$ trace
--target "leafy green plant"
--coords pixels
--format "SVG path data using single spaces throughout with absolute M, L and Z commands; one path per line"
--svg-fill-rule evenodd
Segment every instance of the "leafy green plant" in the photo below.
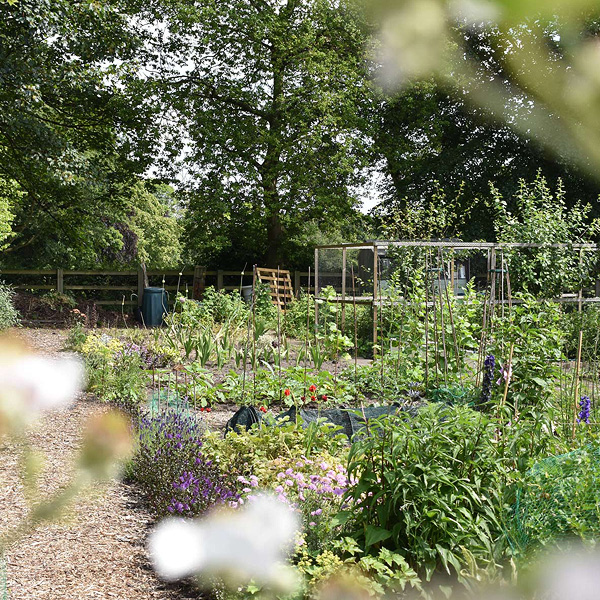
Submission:
M 85 342 L 87 338 L 87 333 L 84 326 L 80 323 L 76 323 L 69 331 L 67 338 L 66 345 L 67 347 L 76 351 L 80 350 L 82 346 Z
M 371 424 L 371 436 L 353 444 L 349 457 L 349 473 L 357 478 L 357 484 L 348 491 L 348 500 L 361 509 L 340 513 L 340 521 L 347 521 L 348 530 L 364 550 L 376 554 L 383 546 L 393 550 L 401 548 L 408 563 L 428 580 L 437 572 L 442 571 L 460 576 L 465 563 L 465 550 L 484 566 L 494 569 L 497 560 L 502 529 L 503 486 L 506 475 L 495 444 L 495 426 L 485 415 L 460 407 L 427 406 L 414 421 L 403 417 L 385 418 Z
M 86 355 L 86 364 L 88 372 L 88 389 L 96 394 L 100 400 L 114 403 L 127 410 L 135 410 L 146 398 L 146 387 L 148 383 L 148 375 L 142 368 L 140 356 L 136 354 L 128 356 L 124 355 L 116 357 L 100 353 Z
M 574 292 L 591 282 L 596 261 L 594 252 L 576 252 L 569 248 L 553 248 L 552 244 L 562 243 L 567 244 L 590 242 L 600 230 L 600 219 L 590 220 L 591 205 L 578 203 L 574 206 L 568 206 L 565 199 L 565 191 L 560 179 L 555 194 L 551 191 L 544 177 L 540 173 L 532 183 L 520 182 L 520 187 L 514 198 L 514 209 L 509 209 L 509 204 L 492 185 L 493 200 L 497 215 L 494 223 L 498 240 L 502 242 L 535 243 L 542 246 L 532 248 L 505 250 L 506 260 L 510 270 L 511 283 L 515 291 L 527 291 L 546 298 L 558 297 L 565 291 Z
M 203 368 L 209 361 L 216 350 L 216 346 L 213 335 L 212 330 L 206 327 L 200 334 L 197 339 L 196 351 L 197 353 L 197 360 Z
M 0 331 L 18 325 L 20 320 L 18 311 L 15 308 L 13 304 L 14 292 L 12 288 L 4 283 L 0 281 Z
M 494 335 L 488 346 L 488 353 L 494 354 L 499 364 L 506 365 L 509 359 L 511 344 L 513 348 L 512 372 L 508 400 L 519 408 L 529 405 L 544 405 L 554 396 L 560 375 L 560 362 L 563 357 L 562 353 L 564 337 L 562 312 L 560 306 L 549 301 L 539 301 L 530 295 L 523 294 L 515 296 L 523 303 L 514 305 L 511 313 L 503 318 L 497 314 L 494 324 Z
M 289 336 L 298 339 L 305 340 L 307 333 L 307 320 L 308 322 L 308 333 L 311 334 L 314 330 L 314 297 L 304 291 L 301 291 L 299 298 L 292 301 L 287 307 L 282 320 L 282 330 Z

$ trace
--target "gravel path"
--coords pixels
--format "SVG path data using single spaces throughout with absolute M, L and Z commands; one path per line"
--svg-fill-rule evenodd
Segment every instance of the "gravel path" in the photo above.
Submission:
M 6 555 L 6 580 L 9 600 L 68 599 L 118 599 L 129 600 L 148 599 L 181 600 L 190 596 L 182 589 L 165 586 L 154 575 L 149 566 L 144 545 L 151 518 L 144 510 L 135 488 L 122 482 L 114 482 L 94 489 L 88 495 L 79 498 L 68 516 L 60 522 L 43 526 L 13 546 Z M 46 455 L 45 468 L 41 480 L 43 494 L 54 491 L 67 481 L 72 470 L 71 459 L 79 444 L 84 422 L 91 416 L 109 409 L 86 394 L 82 394 L 69 410 L 50 414 L 31 429 L 29 442 Z M 28 511 L 17 471 L 20 449 L 14 445 L 0 444 L 0 532 L 14 524 Z M 65 332 L 39 329 L 18 331 L 35 349 L 48 354 L 59 352 L 64 344 Z M 3 599 L 2 573 L 0 571 L 0 599 Z

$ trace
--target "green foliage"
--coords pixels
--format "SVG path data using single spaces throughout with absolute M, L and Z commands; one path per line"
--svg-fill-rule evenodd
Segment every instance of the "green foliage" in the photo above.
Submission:
M 600 536 L 600 524 L 599 454 L 598 446 L 595 443 L 562 455 L 549 457 L 535 464 L 526 475 L 517 495 L 513 520 L 510 531 L 511 539 L 520 553 L 529 553 L 554 544 L 575 538 L 594 544 Z
M 121 229 L 132 206 L 122 198 L 135 175 L 145 169 L 145 159 L 151 146 L 145 138 L 157 123 L 148 117 L 149 103 L 132 101 L 130 91 L 137 81 L 134 56 L 140 48 L 140 40 L 130 22 L 128 2 L 73 4 L 67 1 L 45 2 L 23 0 L 16 3 L 0 3 L 0 37 L 1 59 L 7 78 L 0 93 L 4 126 L 0 134 L 0 189 L 1 239 L 5 242 L 6 218 L 5 200 L 9 197 L 8 211 L 13 215 L 11 237 L 3 258 L 20 264 L 85 267 L 110 260 L 108 256 L 122 250 L 124 244 Z
M 0 282 L 0 331 L 18 325 L 20 320 L 18 311 L 14 308 L 13 301 L 14 293 L 13 289 L 2 282 Z
M 214 287 L 210 286 L 205 290 L 203 298 L 200 304 L 200 314 L 204 315 L 214 323 L 223 323 L 229 320 L 241 321 L 247 316 L 247 306 L 244 302 L 240 294 L 236 292 L 228 293 L 224 290 L 216 291 Z
M 305 340 L 311 337 L 314 330 L 314 296 L 301 290 L 300 296 L 292 301 L 287 307 L 282 319 L 282 329 L 285 334 L 296 339 Z
M 106 334 L 89 334 L 80 345 L 80 349 L 84 357 L 88 378 L 88 389 L 96 394 L 103 401 L 115 403 L 127 410 L 136 410 L 146 399 L 146 386 L 148 382 L 148 375 L 143 369 L 142 356 L 138 353 L 128 353 L 124 342 Z
M 114 403 L 127 410 L 135 409 L 146 400 L 146 387 L 148 383 L 148 376 L 143 369 L 139 355 L 115 357 L 110 358 L 100 354 L 87 354 L 86 359 L 86 366 L 89 374 L 88 389 L 96 394 L 101 401 Z
M 0 178 L 0 249 L 4 249 L 13 234 L 12 229 L 12 223 L 15 217 L 14 211 L 19 202 L 26 193 L 19 188 L 19 186 L 15 180 Z
M 486 352 L 494 354 L 499 364 L 507 364 L 509 357 L 510 345 L 514 344 L 512 369 L 513 373 L 510 384 L 509 398 L 512 403 L 520 408 L 527 405 L 544 406 L 555 392 L 555 387 L 559 379 L 564 339 L 564 318 L 560 305 L 547 301 L 539 301 L 530 295 L 518 295 L 523 304 L 514 304 L 511 314 L 506 313 L 503 320 L 500 314 L 495 316 L 493 338 Z M 504 379 L 500 385 L 504 387 Z
M 73 327 L 69 331 L 67 338 L 66 347 L 75 351 L 81 351 L 82 348 L 87 338 L 87 333 L 82 323 L 75 323 Z
M 233 478 L 240 476 L 248 477 L 262 472 L 269 468 L 267 464 L 271 461 L 275 461 L 275 466 L 280 467 L 282 461 L 294 462 L 303 456 L 311 458 L 327 456 L 334 457 L 338 460 L 343 459 L 348 450 L 347 439 L 343 434 L 339 434 L 336 427 L 320 423 L 305 429 L 295 423 L 288 423 L 277 427 L 255 426 L 241 432 L 230 432 L 224 437 L 218 431 L 206 431 L 204 439 L 204 451 L 208 457 L 216 461 Z M 277 473 L 282 469 L 278 467 L 273 476 L 273 481 L 277 481 Z
M 580 313 L 574 305 L 570 311 L 567 306 L 563 310 L 563 315 L 562 326 L 565 332 L 565 353 L 568 358 L 576 358 L 579 341 L 579 331 L 583 332 L 582 341 L 582 354 L 584 361 L 597 359 L 600 351 L 600 308 L 593 304 L 583 306 L 583 310 Z
M 173 210 L 173 190 L 165 185 L 159 185 L 149 191 L 148 186 L 138 181 L 129 192 L 129 201 L 133 209 L 133 214 L 129 220 L 130 229 L 136 237 L 136 262 L 143 263 L 150 269 L 166 268 L 178 266 L 181 260 L 181 228 Z
M 372 90 L 366 79 L 363 52 L 365 38 L 352 3 L 321 0 L 280 4 L 271 0 L 254 4 L 239 0 L 213 1 L 193 4 L 179 0 L 175 2 L 158 2 L 143 15 L 160 21 L 170 32 L 168 39 L 156 36 L 163 58 L 155 65 L 162 82 L 162 102 L 177 114 L 167 147 L 174 156 L 180 154 L 185 130 L 185 166 L 195 177 L 185 221 L 188 253 L 203 264 L 218 260 L 243 263 L 251 255 L 269 266 L 283 265 L 283 251 L 298 252 L 307 246 L 302 234 L 307 220 L 318 220 L 323 228 L 354 212 L 355 196 L 350 186 L 362 178 L 369 138 L 362 132 L 367 126 Z M 193 76 L 182 76 L 179 65 L 192 60 L 196 66 Z M 189 102 L 193 95 L 199 102 Z
M 464 183 L 460 184 L 454 197 L 449 197 L 436 180 L 433 184 L 432 196 L 425 201 L 417 202 L 413 199 L 403 198 L 399 205 L 393 203 L 394 207 L 391 211 L 390 202 L 378 207 L 380 214 L 383 210 L 387 212 L 387 218 L 384 222 L 384 232 L 389 239 L 422 240 L 453 238 L 461 238 L 463 227 L 469 222 L 474 203 L 467 204 L 464 199 Z
M 383 547 L 401 552 L 410 565 L 428 580 L 437 572 L 445 571 L 461 578 L 472 560 L 482 568 L 494 571 L 506 548 L 504 536 L 505 502 L 510 501 L 514 488 L 511 484 L 528 468 L 528 457 L 524 455 L 526 447 L 530 458 L 547 451 L 550 438 L 543 420 L 532 413 L 524 428 L 506 427 L 499 438 L 495 423 L 484 415 L 467 408 L 430 405 L 419 411 L 418 419 L 385 418 L 371 424 L 371 436 L 353 444 L 349 457 L 349 474 L 357 477 L 357 484 L 348 492 L 349 500 L 363 509 L 342 512 L 339 517 L 363 549 L 373 554 Z
M 541 248 L 506 250 L 505 255 L 510 274 L 511 285 L 515 291 L 526 291 L 547 298 L 559 296 L 564 292 L 575 292 L 585 285 L 589 284 L 595 264 L 594 253 L 584 252 L 580 253 L 571 249 L 551 248 L 551 244 L 563 243 L 568 244 L 590 242 L 600 230 L 600 220 L 590 220 L 591 205 L 578 204 L 568 207 L 565 200 L 565 191 L 559 180 L 555 194 L 551 191 L 543 177 L 539 175 L 531 184 L 521 181 L 519 190 L 515 195 L 515 211 L 509 209 L 506 201 L 492 185 L 493 199 L 497 213 L 495 224 L 498 241 L 542 244 Z
M 392 593 L 403 594 L 407 588 L 416 591 L 422 591 L 421 580 L 402 555 L 382 548 L 377 555 L 358 556 L 363 552 L 352 538 L 344 538 L 333 542 L 332 547 L 314 556 L 303 550 L 295 567 L 305 576 L 303 597 L 319 599 L 320 595 L 318 587 L 331 580 L 335 581 L 338 591 L 345 592 L 349 595 L 364 592 L 370 597 L 381 597 Z
M 270 287 L 268 284 L 257 282 L 254 292 L 255 294 L 254 307 L 253 309 L 256 316 L 263 320 L 271 326 L 275 326 L 277 319 L 277 309 L 271 298 Z M 283 319 L 283 315 L 280 315 L 280 319 Z
M 301 366 L 285 368 L 281 372 L 281 381 L 279 381 L 279 372 L 270 366 L 266 368 L 257 369 L 251 379 L 247 377 L 244 397 L 242 397 L 242 387 L 243 375 L 231 371 L 223 383 L 223 389 L 227 396 L 240 404 L 263 405 L 268 406 L 281 403 L 289 407 L 296 405 L 300 402 L 309 401 L 313 395 L 320 406 L 354 403 L 354 387 L 351 382 L 328 371 L 307 371 Z M 308 390 L 313 384 L 316 388 L 314 393 Z M 290 396 L 283 394 L 286 389 L 290 390 Z M 325 395 L 327 400 L 322 400 Z

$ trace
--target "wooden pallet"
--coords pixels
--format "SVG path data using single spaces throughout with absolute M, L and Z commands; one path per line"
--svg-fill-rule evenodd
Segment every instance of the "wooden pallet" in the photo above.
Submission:
M 271 298 L 274 304 L 283 310 L 285 310 L 287 306 L 293 299 L 293 292 L 290 271 L 280 269 L 256 268 L 256 273 L 257 281 L 261 283 L 269 285 Z

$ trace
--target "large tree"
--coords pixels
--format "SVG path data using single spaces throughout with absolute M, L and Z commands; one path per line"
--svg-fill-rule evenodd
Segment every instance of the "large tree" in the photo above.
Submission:
M 461 40 L 465 53 L 453 59 L 459 64 L 469 60 L 478 65 L 472 80 L 460 76 L 460 64 L 456 65 L 456 86 L 463 89 L 461 94 L 432 78 L 408 84 L 400 92 L 385 98 L 380 116 L 377 147 L 382 157 L 387 180 L 383 192 L 385 199 L 379 211 L 382 215 L 400 213 L 408 206 L 431 202 L 440 186 L 451 196 L 460 192 L 466 206 L 480 198 L 473 211 L 471 221 L 465 232 L 468 237 L 493 239 L 494 234 L 489 183 L 493 181 L 506 197 L 511 197 L 518 190 L 521 180 L 532 181 L 540 171 L 554 185 L 559 178 L 567 191 L 564 199 L 570 206 L 580 199 L 593 201 L 600 191 L 598 183 L 563 146 L 550 148 L 539 143 L 532 133 L 514 125 L 527 117 L 529 112 L 533 120 L 538 99 L 532 100 L 514 84 L 510 67 L 515 48 L 534 33 L 525 25 L 514 27 L 510 36 L 501 36 L 497 27 L 489 25 L 462 25 L 454 27 L 453 35 Z M 503 120 L 496 119 L 472 100 L 479 87 L 493 78 L 504 91 Z M 553 49 L 556 62 L 564 55 L 555 26 L 549 26 L 545 31 L 535 30 L 539 43 Z M 556 115 L 550 115 L 555 121 L 536 122 L 536 134 L 544 139 L 550 139 L 560 120 Z M 552 67 L 541 63 L 539 76 L 551 76 Z M 525 64 L 535 64 L 536 55 L 531 51 Z
M 196 260 L 263 261 L 270 265 L 282 264 L 291 244 L 308 220 L 317 219 L 323 229 L 352 215 L 357 201 L 351 187 L 359 182 L 366 159 L 365 123 L 368 119 L 371 90 L 366 78 L 365 38 L 350 7 L 344 0 L 157 0 L 146 5 L 148 28 L 156 37 L 148 46 L 157 50 L 152 71 L 162 86 L 165 115 L 173 124 L 172 134 L 166 143 L 167 158 L 187 175 L 184 185 L 189 208 L 187 222 L 188 247 Z
M 470 212 L 462 231 L 467 239 L 494 239 L 495 233 L 493 223 L 494 210 L 490 190 L 490 181 L 510 200 L 519 189 L 521 180 L 533 181 L 539 172 L 554 186 L 560 179 L 564 184 L 566 205 L 573 205 L 579 200 L 594 201 L 600 192 L 599 183 L 567 160 L 550 153 L 532 140 L 515 132 L 509 125 L 492 120 L 485 112 L 470 105 L 464 99 L 452 97 L 440 86 L 431 80 L 410 85 L 402 92 L 386 99 L 379 114 L 379 127 L 376 146 L 382 158 L 382 169 L 386 176 L 381 191 L 383 199 L 376 212 L 385 223 L 400 219 L 405 212 L 420 205 L 426 210 L 428 204 L 437 203 L 440 189 L 449 197 L 460 199 L 455 205 L 458 212 Z
M 135 59 L 139 54 L 142 40 L 135 32 L 124 3 L 119 0 L 84 2 L 69 0 L 21 0 L 11 5 L 0 1 L 0 179 L 20 193 L 12 196 L 10 210 L 13 233 L 4 252 L 4 260 L 18 263 L 75 265 L 96 264 L 98 253 L 108 248 L 116 250 L 123 244 L 117 224 L 130 212 L 127 196 L 121 192 L 146 167 L 149 154 L 144 143 L 148 126 L 144 106 L 132 106 L 127 82 L 136 80 Z

